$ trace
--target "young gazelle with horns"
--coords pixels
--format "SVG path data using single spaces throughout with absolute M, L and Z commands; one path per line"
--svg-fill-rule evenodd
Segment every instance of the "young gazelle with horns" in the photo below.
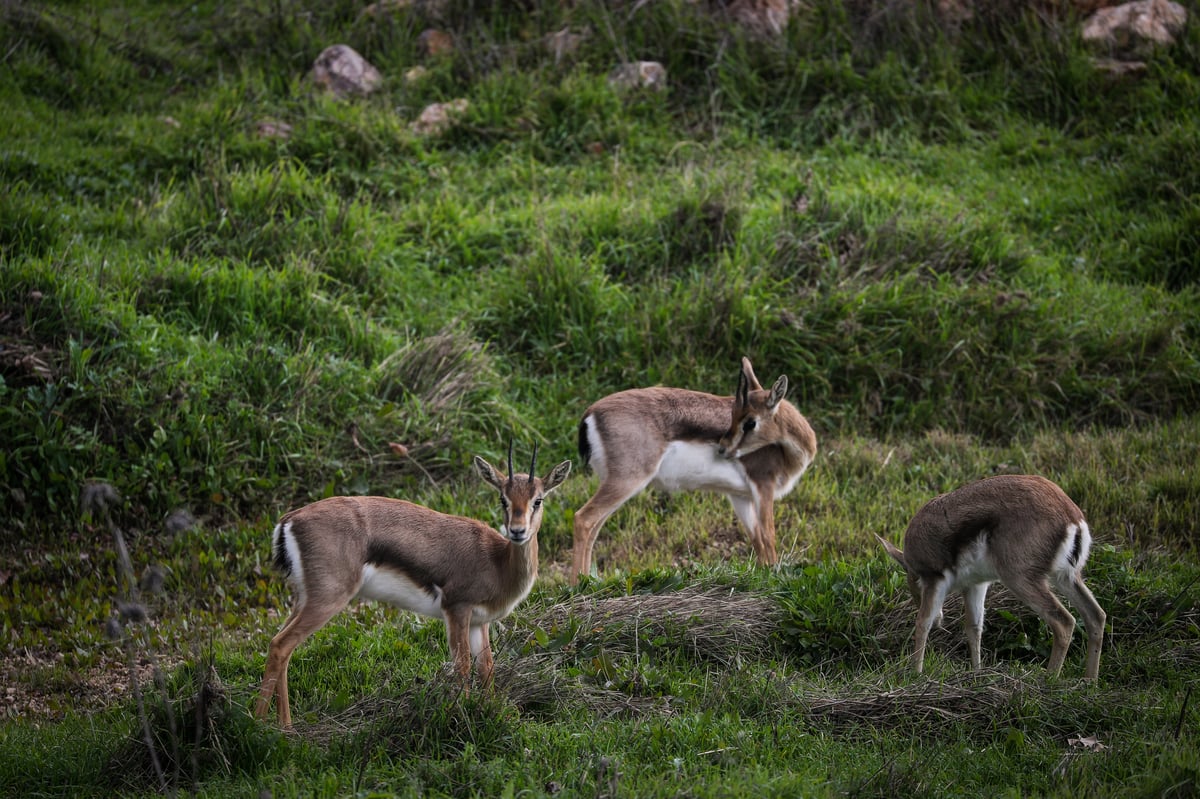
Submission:
M 1060 673 L 1074 632 L 1075 620 L 1049 588 L 1053 584 L 1082 615 L 1088 639 L 1085 678 L 1097 678 L 1107 616 L 1083 581 L 1082 572 L 1093 540 L 1081 510 L 1056 484 L 1040 476 L 1004 475 L 979 480 L 933 499 L 916 512 L 904 535 L 904 552 L 877 535 L 886 550 L 906 571 L 910 590 L 919 607 L 911 663 L 916 672 L 922 672 L 926 642 L 932 624 L 941 622 L 943 602 L 949 590 L 960 590 L 964 599 L 964 628 L 973 669 L 981 664 L 980 644 L 986 592 L 991 582 L 998 580 L 1048 623 L 1053 633 L 1053 646 L 1047 669 L 1054 677 Z
M 601 479 L 598 490 L 574 517 L 573 580 L 591 571 L 593 546 L 604 522 L 628 500 L 649 486 L 672 492 L 692 490 L 712 491 L 728 496 L 761 564 L 776 564 L 774 501 L 790 492 L 817 452 L 816 436 L 806 419 L 785 397 L 788 385 L 787 376 L 780 376 L 769 392 L 756 380 L 750 360 L 743 357 L 736 396 L 720 396 L 677 388 L 654 387 L 621 391 L 598 400 L 585 413 L 578 430 L 578 447 L 583 462 L 592 466 Z
M 275 528 L 273 539 L 274 562 L 287 576 L 294 592 L 294 609 L 271 643 L 255 715 L 265 719 L 272 697 L 277 696 L 280 726 L 291 727 L 287 680 L 288 662 L 297 646 L 357 597 L 385 602 L 422 615 L 445 619 L 452 660 L 465 685 L 470 677 L 473 656 L 481 684 L 490 685 L 493 669 L 488 624 L 506 616 L 529 594 L 538 570 L 537 534 L 541 524 L 543 498 L 561 484 L 570 472 L 571 461 L 560 462 L 544 479 L 536 477 L 536 445 L 529 474 L 513 474 L 511 443 L 507 479 L 479 455 L 473 460 L 481 477 L 499 491 L 503 521 L 499 532 L 476 520 L 440 513 L 406 501 L 379 497 L 330 497 L 285 514 Z

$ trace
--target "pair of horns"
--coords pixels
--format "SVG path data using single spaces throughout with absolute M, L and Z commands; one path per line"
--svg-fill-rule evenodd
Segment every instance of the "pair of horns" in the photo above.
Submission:
M 534 443 L 531 464 L 528 474 L 529 481 L 532 482 L 536 473 L 536 463 L 538 446 L 536 442 Z M 509 478 L 511 479 L 514 473 L 513 468 L 513 443 L 510 438 L 507 461 Z

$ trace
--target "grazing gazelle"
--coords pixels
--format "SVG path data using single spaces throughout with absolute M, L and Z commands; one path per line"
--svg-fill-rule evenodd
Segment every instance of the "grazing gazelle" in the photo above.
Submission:
M 980 644 L 986 592 L 991 582 L 999 580 L 1051 627 L 1054 640 L 1047 670 L 1056 677 L 1061 671 L 1075 628 L 1075 619 L 1049 589 L 1052 583 L 1082 614 L 1088 639 L 1085 678 L 1097 678 L 1107 616 L 1083 581 L 1082 572 L 1093 539 L 1080 508 L 1054 483 L 1040 476 L 1002 475 L 973 482 L 932 500 L 917 511 L 904 534 L 904 552 L 877 535 L 886 550 L 905 570 L 912 595 L 919 606 L 911 664 L 918 673 L 922 671 L 927 638 L 932 625 L 941 621 L 943 602 L 950 589 L 960 590 L 964 600 L 964 629 L 973 669 L 981 666 Z
M 571 461 L 560 462 L 543 480 L 536 477 L 536 445 L 529 474 L 513 474 L 511 443 L 507 479 L 479 455 L 473 460 L 480 476 L 499 491 L 503 521 L 499 532 L 474 519 L 443 514 L 406 501 L 379 497 L 330 497 L 284 514 L 273 531 L 274 562 L 287 576 L 294 593 L 294 609 L 271 643 L 255 715 L 265 719 L 272 697 L 277 695 L 280 726 L 291 727 L 287 682 L 288 661 L 298 645 L 357 597 L 376 600 L 427 616 L 445 619 L 452 659 L 465 684 L 469 680 L 473 655 L 480 681 L 490 685 L 493 667 L 488 624 L 507 616 L 530 592 L 538 570 L 537 534 L 542 521 L 543 498 L 563 482 L 570 472 Z
M 729 397 L 676 388 L 656 387 L 620 391 L 596 401 L 584 414 L 578 430 L 578 445 L 583 464 L 591 464 L 601 480 L 597 491 L 574 517 L 573 580 L 591 571 L 593 546 L 603 523 L 628 500 L 649 486 L 672 492 L 692 490 L 712 491 L 728 496 L 761 564 L 776 564 L 774 501 L 790 492 L 817 452 L 816 436 L 805 417 L 784 397 L 788 386 L 787 376 L 781 376 L 768 392 L 756 379 L 749 359 L 743 357 L 736 396 Z

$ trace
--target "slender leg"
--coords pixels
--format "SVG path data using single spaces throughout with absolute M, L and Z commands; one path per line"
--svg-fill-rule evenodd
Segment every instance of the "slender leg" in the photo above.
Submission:
M 265 718 L 272 695 L 278 698 L 279 725 L 286 729 L 292 726 L 287 678 L 288 669 L 291 657 L 296 648 L 314 632 L 324 626 L 330 619 L 344 608 L 350 599 L 348 595 L 339 601 L 321 603 L 310 601 L 297 607 L 281 629 L 272 640 L 269 647 L 266 667 L 256 710 L 257 718 Z
M 921 601 L 914 636 L 914 648 L 911 658 L 912 667 L 919 674 L 923 672 L 923 664 L 928 635 L 934 622 L 941 618 L 941 613 L 949 583 L 945 578 L 938 578 L 921 583 Z
M 981 638 L 984 614 L 985 599 L 990 583 L 984 582 L 965 587 L 962 592 L 964 601 L 964 612 L 963 623 L 964 633 L 969 649 L 972 668 L 978 670 L 981 666 Z
M 774 506 L 774 492 L 769 486 L 765 488 L 760 486 L 759 497 L 760 539 L 762 546 L 761 562 L 766 565 L 775 565 L 778 561 L 776 546 L 776 536 Z
M 1097 679 L 1106 621 L 1106 614 L 1094 597 L 1078 573 L 1073 573 L 1070 578 L 1062 581 L 1059 586 L 1069 601 L 1082 615 L 1088 638 L 1087 658 L 1084 674 L 1085 679 Z
M 443 609 L 447 630 L 450 653 L 456 670 L 459 674 L 465 690 L 469 687 L 471 668 L 470 624 L 472 612 L 472 608 L 467 605 Z
M 577 583 L 581 576 L 591 572 L 593 547 L 601 528 L 607 519 L 627 501 L 645 488 L 649 481 L 648 479 L 637 481 L 602 480 L 600 487 L 590 500 L 575 514 L 574 521 L 573 566 L 572 581 Z
M 484 624 L 470 628 L 470 649 L 475 661 L 476 669 L 481 684 L 486 688 L 491 688 L 494 669 L 494 662 L 490 644 L 489 624 Z
M 750 542 L 759 562 L 765 562 L 766 555 L 761 537 L 761 520 L 759 514 L 759 505 L 749 496 L 728 495 L 729 500 L 739 520 L 745 529 Z
M 1047 668 L 1051 676 L 1056 676 L 1060 673 L 1074 633 L 1075 620 L 1050 589 L 1048 581 L 1045 577 L 1035 580 L 1025 580 L 1007 586 L 1016 594 L 1050 626 L 1053 636 L 1052 652 Z

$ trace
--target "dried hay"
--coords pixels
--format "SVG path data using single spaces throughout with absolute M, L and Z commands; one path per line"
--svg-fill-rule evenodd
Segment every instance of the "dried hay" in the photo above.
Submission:
M 673 711 L 669 697 L 653 696 L 637 696 L 576 677 L 565 676 L 564 653 L 556 652 L 526 656 L 497 665 L 495 676 L 495 688 L 524 713 L 539 716 L 553 715 L 561 708 L 586 708 L 590 714 L 599 719 L 657 716 L 670 715 Z
M 473 393 L 481 390 L 496 379 L 495 367 L 481 344 L 465 333 L 447 329 L 435 335 L 417 339 L 385 358 L 377 367 L 381 377 L 380 395 L 396 401 L 406 395 L 414 396 L 433 415 L 441 414 L 453 408 Z
M 964 723 L 984 722 L 989 728 L 992 721 L 1016 714 L 1020 705 L 1030 698 L 1042 704 L 1053 700 L 1052 693 L 1039 685 L 997 670 L 965 671 L 943 680 L 926 680 L 890 689 L 833 697 L 799 693 L 798 705 L 811 721 L 842 727 L 857 726 L 920 729 L 926 734 Z
M 533 629 L 525 642 L 525 648 L 532 646 L 536 631 L 574 629 L 573 642 L 578 643 L 588 636 L 598 637 L 606 650 L 631 654 L 646 639 L 666 639 L 666 645 L 678 647 L 691 657 L 726 665 L 734 664 L 747 652 L 761 653 L 767 649 L 783 618 L 783 611 L 777 602 L 764 595 L 741 592 L 728 588 L 693 587 L 661 594 L 637 594 L 603 598 L 589 595 L 577 596 L 568 601 L 551 606 L 523 621 Z

